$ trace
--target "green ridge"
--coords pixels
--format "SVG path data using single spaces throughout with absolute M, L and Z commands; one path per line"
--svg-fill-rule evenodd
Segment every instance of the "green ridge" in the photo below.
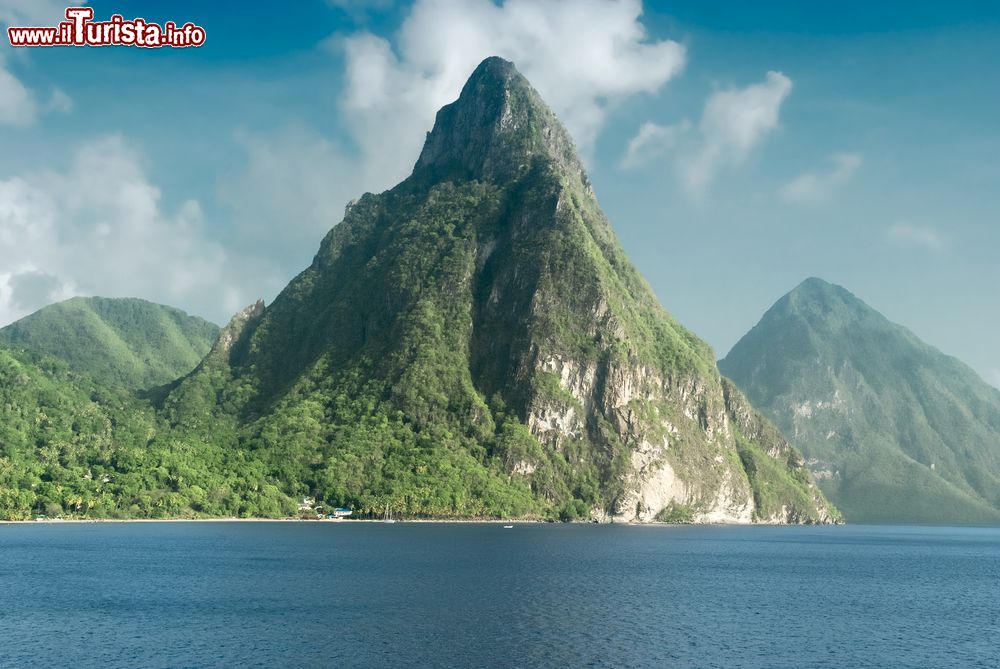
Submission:
M 60 358 L 76 370 L 90 374 L 103 382 L 135 390 L 166 384 L 190 372 L 208 351 L 220 331 L 215 325 L 177 309 L 133 298 L 76 297 L 44 308 L 0 330 L 0 343 Z

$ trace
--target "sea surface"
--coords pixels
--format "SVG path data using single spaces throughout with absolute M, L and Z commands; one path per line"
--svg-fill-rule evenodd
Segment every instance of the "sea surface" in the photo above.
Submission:
M 700 527 L 521 524 L 506 530 L 500 524 L 273 522 L 0 525 L 0 667 L 846 667 L 1000 667 L 1000 528 L 919 526 L 771 527 Z

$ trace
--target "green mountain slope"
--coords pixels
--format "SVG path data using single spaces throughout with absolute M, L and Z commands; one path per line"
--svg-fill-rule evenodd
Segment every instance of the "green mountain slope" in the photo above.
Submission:
M 296 503 L 267 481 L 264 466 L 238 450 L 230 451 L 217 444 L 179 439 L 158 419 L 152 407 L 122 389 L 105 387 L 91 376 L 74 371 L 63 360 L 0 346 L 0 519 L 30 519 L 37 516 L 100 518 L 165 518 L 207 516 L 288 516 L 295 513 Z
M 983 522 L 1000 520 L 1000 392 L 983 382 L 970 368 L 919 340 L 910 330 L 891 322 L 843 288 L 810 278 L 777 302 L 719 364 L 720 369 L 802 449 L 821 488 L 851 520 L 955 522 Z
M 206 354 L 220 331 L 216 325 L 173 308 L 131 298 L 77 297 L 42 309 L 0 330 L 0 343 L 60 358 L 75 370 L 90 374 L 105 383 L 132 389 L 143 389 L 168 383 L 190 372 Z
M 266 308 L 260 302 L 234 318 L 204 362 L 172 391 L 161 408 L 176 434 L 193 443 L 219 444 L 265 464 L 269 479 L 290 497 L 313 496 L 326 504 L 434 516 L 552 515 L 647 520 L 825 522 L 837 517 L 812 482 L 797 453 L 720 379 L 711 349 L 667 314 L 624 254 L 599 207 L 568 134 L 524 78 L 508 62 L 492 57 L 478 66 L 456 102 L 441 110 L 411 177 L 389 192 L 361 197 L 323 241 L 313 262 Z

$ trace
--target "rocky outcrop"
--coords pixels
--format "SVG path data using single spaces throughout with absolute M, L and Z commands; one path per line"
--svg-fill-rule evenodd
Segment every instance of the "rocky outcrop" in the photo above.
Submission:
M 554 356 L 539 361 L 538 372 L 554 376 L 565 395 L 558 397 L 539 395 L 529 412 L 527 423 L 534 436 L 555 446 L 587 437 L 601 439 L 588 426 L 594 413 L 602 417 L 629 451 L 628 465 L 622 473 L 622 492 L 610 508 L 595 508 L 592 515 L 598 520 L 647 522 L 672 519 L 683 508 L 686 521 L 704 523 L 764 523 L 839 522 L 837 512 L 828 505 L 809 476 L 802 457 L 771 424 L 761 417 L 726 379 L 719 386 L 691 377 L 677 382 L 643 366 L 603 369 Z M 808 504 L 795 503 L 790 499 L 776 509 L 757 509 L 753 484 L 740 457 L 737 433 L 754 443 L 782 469 L 786 468 L 799 475 Z
M 247 328 L 260 319 L 264 313 L 265 305 L 264 300 L 259 298 L 256 302 L 246 307 L 232 317 L 229 322 L 220 332 L 210 351 L 206 357 L 207 360 L 227 360 L 236 344 Z

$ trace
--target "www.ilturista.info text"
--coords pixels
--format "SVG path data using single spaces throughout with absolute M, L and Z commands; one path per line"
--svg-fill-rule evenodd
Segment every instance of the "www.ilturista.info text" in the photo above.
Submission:
M 65 10 L 66 20 L 53 27 L 11 27 L 7 29 L 10 44 L 15 47 L 92 46 L 134 46 L 148 48 L 171 47 L 198 47 L 204 44 L 206 37 L 205 29 L 190 22 L 178 27 L 172 20 L 162 25 L 148 22 L 141 18 L 127 20 L 115 13 L 108 21 L 93 21 L 94 9 L 89 7 L 72 7 Z

